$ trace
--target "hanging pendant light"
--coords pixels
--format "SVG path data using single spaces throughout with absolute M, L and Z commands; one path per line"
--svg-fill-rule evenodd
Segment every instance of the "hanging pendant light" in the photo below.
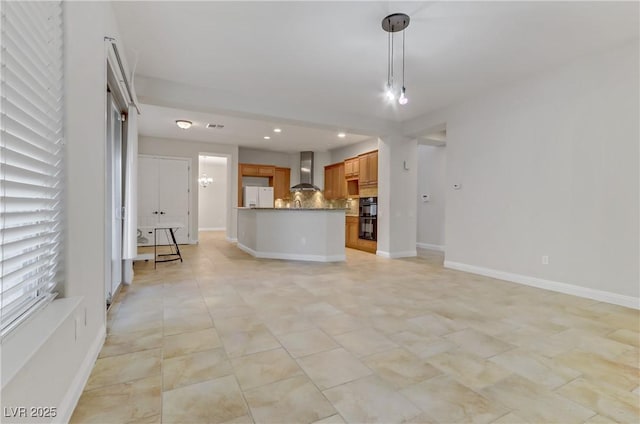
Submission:
M 206 188 L 211 184 L 213 183 L 213 178 L 208 176 L 207 174 L 203 172 L 199 178 L 197 179 L 198 183 L 201 187 Z M 208 156 L 204 156 L 201 164 L 205 166 L 208 161 L 209 157 Z
M 389 101 L 393 101 L 397 98 L 394 89 L 394 42 L 393 33 L 402 31 L 403 35 L 402 46 L 402 86 L 398 100 L 399 104 L 404 105 L 408 103 L 408 99 L 406 95 L 405 80 L 405 35 L 404 31 L 408 26 L 410 22 L 409 16 L 403 13 L 395 13 L 385 17 L 382 21 L 382 28 L 389 34 L 388 41 L 388 75 L 385 96 Z
M 206 173 L 203 173 L 199 179 L 198 177 L 198 183 L 204 188 L 205 188 L 211 184 L 212 182 L 213 184 L 213 179 L 212 177 L 208 177 Z

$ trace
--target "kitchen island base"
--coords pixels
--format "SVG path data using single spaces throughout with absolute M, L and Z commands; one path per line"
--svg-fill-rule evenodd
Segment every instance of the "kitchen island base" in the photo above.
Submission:
M 242 250 L 257 258 L 323 262 L 336 262 L 345 260 L 345 211 L 341 209 L 311 209 L 293 208 L 289 209 L 255 208 L 238 208 L 238 247 Z

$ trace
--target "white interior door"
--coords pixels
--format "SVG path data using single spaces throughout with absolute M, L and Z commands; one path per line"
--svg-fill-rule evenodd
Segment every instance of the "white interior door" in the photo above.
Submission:
M 189 164 L 189 160 L 179 159 L 170 159 L 158 158 L 158 204 L 159 208 L 158 221 L 159 224 L 179 224 L 183 227 L 176 231 L 175 235 L 178 243 L 183 244 L 189 243 Z M 167 240 L 160 238 L 159 242 L 163 243 Z
M 142 234 L 143 241 L 139 241 L 139 245 L 153 245 L 153 230 L 143 228 L 156 226 L 159 213 L 158 196 L 159 192 L 158 179 L 158 159 L 144 156 L 138 156 L 138 226 Z

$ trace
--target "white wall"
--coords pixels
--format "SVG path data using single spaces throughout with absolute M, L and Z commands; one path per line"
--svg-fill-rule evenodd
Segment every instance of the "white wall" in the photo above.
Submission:
M 447 123 L 447 175 L 446 260 L 449 266 L 465 265 L 476 272 L 499 271 L 504 278 L 552 287 L 614 302 L 637 306 L 640 293 L 639 248 L 639 45 L 636 41 L 603 54 L 587 58 L 515 85 L 501 89 L 423 118 L 421 123 L 425 128 L 442 121 Z M 452 190 L 452 183 L 462 183 L 462 190 Z M 412 131 L 418 127 L 418 121 L 406 125 Z M 549 255 L 549 265 L 543 265 L 540 258 Z
M 445 174 L 446 146 L 419 145 L 417 169 L 418 174 L 417 227 L 417 243 L 419 247 L 442 249 L 445 244 Z M 421 196 L 427 193 L 430 197 L 429 202 L 423 202 Z
M 226 230 L 227 208 L 227 158 L 200 156 L 199 163 L 199 178 L 204 172 L 209 177 L 213 178 L 213 182 L 206 187 L 198 186 L 198 194 L 199 198 L 198 205 L 198 227 L 200 231 L 207 230 Z
M 57 300 L 16 331 L 12 337 L 3 341 L 3 348 L 10 350 L 10 345 L 25 336 L 38 346 L 30 358 L 26 352 L 22 358 L 26 363 L 2 390 L 2 407 L 41 406 L 58 408 L 58 423 L 68 419 L 79 397 L 105 336 L 105 301 L 104 297 L 105 261 L 105 126 L 106 104 L 106 53 L 104 36 L 119 37 L 111 4 L 107 2 L 64 2 L 65 117 L 66 203 L 67 218 L 65 244 L 65 277 L 62 292 L 67 299 Z M 5 363 L 3 358 L 3 371 L 13 365 Z M 121 52 L 125 47 L 120 43 Z
M 314 154 L 314 185 L 315 185 L 322 190 L 324 189 L 324 167 L 335 162 L 331 162 L 331 156 L 329 152 L 320 152 L 316 151 Z M 298 169 L 299 167 L 299 158 L 298 156 Z
M 238 149 L 239 163 L 245 163 L 269 165 L 273 165 L 279 167 L 290 167 L 290 155 L 287 153 L 241 147 Z
M 346 146 L 341 148 L 330 150 L 330 163 L 335 163 L 343 161 L 349 158 L 355 157 L 363 153 L 373 151 L 378 149 L 378 138 L 372 138 L 358 143 Z
M 192 167 L 198 168 L 199 156 L 205 154 L 228 156 L 227 179 L 230 185 L 227 197 L 227 239 L 236 240 L 237 224 L 237 212 L 234 208 L 237 203 L 237 189 L 238 147 L 231 145 L 171 139 L 147 137 L 141 136 L 139 140 L 139 154 L 175 157 L 192 158 Z M 196 188 L 200 173 L 198 169 L 192 169 L 191 175 L 192 183 L 191 210 L 190 234 L 193 241 L 197 240 L 198 226 L 199 197 Z
M 384 257 L 396 258 L 416 256 L 416 210 L 417 206 L 415 198 L 417 191 L 417 140 L 398 136 L 388 136 L 378 141 L 378 233 L 377 254 Z

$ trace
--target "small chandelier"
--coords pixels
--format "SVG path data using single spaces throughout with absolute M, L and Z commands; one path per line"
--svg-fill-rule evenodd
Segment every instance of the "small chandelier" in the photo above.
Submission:
M 206 173 L 203 173 L 199 179 L 198 177 L 198 183 L 204 188 L 205 188 L 211 184 L 212 182 L 213 184 L 213 179 L 212 177 L 208 177 Z
M 410 22 L 410 17 L 403 13 L 395 13 L 385 17 L 382 21 L 382 27 L 388 34 L 388 75 L 385 96 L 390 101 L 396 100 L 396 92 L 394 92 L 394 44 L 393 33 L 402 31 L 402 85 L 398 99 L 399 105 L 404 105 L 408 103 L 408 98 L 406 97 L 405 80 L 405 30 L 408 26 Z

